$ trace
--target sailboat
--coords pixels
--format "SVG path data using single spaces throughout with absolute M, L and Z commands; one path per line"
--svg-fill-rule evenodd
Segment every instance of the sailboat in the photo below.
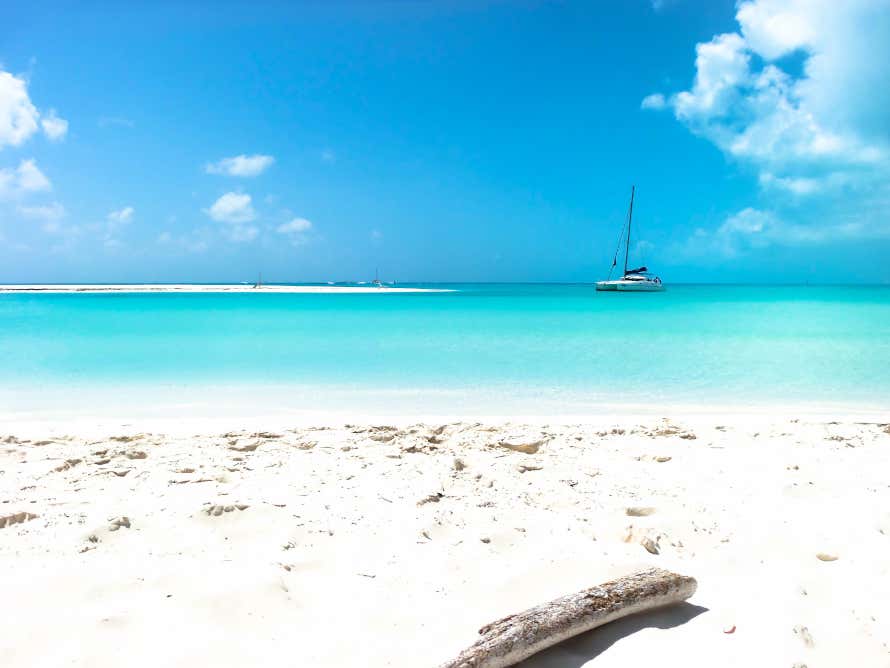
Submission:
M 379 278 L 379 276 L 377 268 L 375 268 L 375 278 L 373 282 L 372 280 L 372 284 L 378 288 L 382 288 L 383 287 L 383 283 Z
M 628 265 L 635 186 L 632 186 L 631 196 L 626 225 L 627 231 L 626 240 L 619 238 L 619 244 L 616 250 L 607 280 L 596 282 L 596 291 L 602 291 L 655 292 L 665 290 L 660 278 L 649 273 L 646 266 L 628 269 Z M 612 272 L 616 266 L 622 239 L 625 243 L 625 254 L 622 278 L 617 280 L 611 280 Z

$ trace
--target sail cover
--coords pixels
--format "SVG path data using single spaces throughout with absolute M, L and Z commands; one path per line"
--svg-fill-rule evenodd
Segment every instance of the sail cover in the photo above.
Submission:
M 629 269 L 624 273 L 627 274 L 638 274 L 643 273 L 648 271 L 647 267 L 646 266 L 642 266 L 634 269 Z

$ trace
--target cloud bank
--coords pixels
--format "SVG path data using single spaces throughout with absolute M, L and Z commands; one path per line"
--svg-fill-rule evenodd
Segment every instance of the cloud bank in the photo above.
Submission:
M 761 212 L 771 220 L 747 229 L 740 221 L 753 221 L 753 207 L 728 218 L 714 233 L 714 238 L 744 235 L 766 239 L 771 243 L 829 240 L 833 238 L 885 237 L 890 230 L 890 217 L 885 206 L 890 196 L 890 47 L 890 1 L 877 0 L 748 0 L 737 4 L 737 31 L 717 35 L 696 46 L 696 73 L 690 89 L 670 95 L 655 92 L 642 100 L 642 109 L 668 109 L 694 133 L 712 142 L 732 159 L 753 169 L 772 209 L 789 209 L 783 217 L 775 211 Z M 805 199 L 820 200 L 810 208 L 797 206 Z M 795 72 L 795 58 L 803 64 Z

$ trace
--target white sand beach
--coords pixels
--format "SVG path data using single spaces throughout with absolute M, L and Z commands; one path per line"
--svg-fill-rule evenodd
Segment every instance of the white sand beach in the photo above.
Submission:
M 436 666 L 473 642 L 483 623 L 652 564 L 698 578 L 698 591 L 688 603 L 615 622 L 544 652 L 522 664 L 531 668 L 579 668 L 583 666 L 890 666 L 890 426 L 852 420 L 828 421 L 779 417 L 601 419 L 583 424 L 536 424 L 489 422 L 293 425 L 208 430 L 206 423 L 81 426 L 4 423 L 0 444 L 0 586 L 5 614 L 0 653 L 3 667 L 46 666 Z
M 256 286 L 252 284 L 40 284 L 20 285 L 8 284 L 0 286 L 0 294 L 38 293 L 43 294 L 83 293 L 90 294 L 117 293 L 294 293 L 316 293 L 321 294 L 350 293 L 408 293 L 453 292 L 449 289 L 401 287 L 386 285 L 379 286 L 369 285 L 266 285 Z

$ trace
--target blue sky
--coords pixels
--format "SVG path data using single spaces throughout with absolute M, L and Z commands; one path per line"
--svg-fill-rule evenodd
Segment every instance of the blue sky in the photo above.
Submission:
M 632 182 L 638 187 L 635 214 L 640 236 L 631 253 L 670 281 L 743 281 L 890 282 L 890 4 L 885 0 L 755 0 L 741 3 L 682 0 L 605 2 L 405 2 L 208 3 L 21 3 L 4 9 L 0 35 L 0 282 L 251 281 L 260 270 L 268 281 L 363 280 L 373 276 L 404 281 L 593 281 L 608 270 Z

